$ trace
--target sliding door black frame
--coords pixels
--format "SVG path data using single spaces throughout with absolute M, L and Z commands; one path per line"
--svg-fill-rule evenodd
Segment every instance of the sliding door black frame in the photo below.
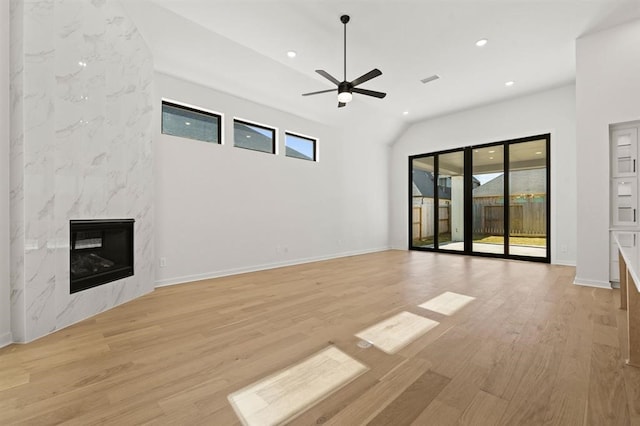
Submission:
M 425 251 L 431 251 L 455 254 L 461 254 L 484 257 L 501 258 L 539 262 L 550 263 L 551 259 L 551 170 L 550 146 L 551 142 L 550 134 L 542 134 L 528 137 L 470 146 L 466 147 L 410 156 L 408 158 L 408 186 L 409 190 L 408 205 L 408 238 L 410 250 Z M 513 144 L 535 141 L 545 139 L 546 154 L 546 253 L 544 257 L 517 255 L 509 254 L 510 214 L 510 199 L 509 146 Z M 504 200 L 503 216 L 504 224 L 504 254 L 474 252 L 472 248 L 473 238 L 473 209 L 472 205 L 473 193 L 473 150 L 493 146 L 503 146 Z M 439 155 L 464 151 L 464 251 L 441 249 L 438 240 L 439 228 L 439 196 L 438 189 Z M 433 247 L 413 246 L 413 160 L 427 157 L 434 157 L 434 184 L 434 242 Z

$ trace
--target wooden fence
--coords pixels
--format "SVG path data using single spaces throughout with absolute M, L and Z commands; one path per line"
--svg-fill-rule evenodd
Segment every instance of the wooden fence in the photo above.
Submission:
M 546 196 L 542 194 L 528 194 L 510 196 L 509 210 L 510 222 L 509 230 L 511 236 L 545 237 L 546 233 Z M 504 218 L 504 204 L 503 197 L 474 197 L 473 204 L 473 231 L 475 235 L 481 234 L 490 235 L 502 235 L 505 229 Z
M 546 236 L 546 194 L 528 194 L 526 195 L 515 195 L 510 198 L 510 235 L 515 236 L 542 237 Z M 473 235 L 504 235 L 504 208 L 503 197 L 473 197 Z M 412 236 L 413 240 L 433 238 L 434 234 L 434 203 L 432 198 L 413 197 L 412 224 Z M 450 210 L 451 206 L 449 200 L 440 200 L 439 215 L 439 234 L 448 233 L 450 229 Z
M 433 198 L 414 197 L 412 220 L 412 237 L 414 240 L 419 239 L 426 239 L 434 236 L 434 202 Z M 450 229 L 450 200 L 440 200 L 439 215 L 439 233 L 448 233 Z

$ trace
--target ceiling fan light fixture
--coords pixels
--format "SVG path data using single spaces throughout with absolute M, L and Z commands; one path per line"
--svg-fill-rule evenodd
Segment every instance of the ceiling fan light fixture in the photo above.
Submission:
M 351 101 L 353 97 L 351 92 L 345 91 L 338 93 L 338 101 L 342 103 L 347 103 Z

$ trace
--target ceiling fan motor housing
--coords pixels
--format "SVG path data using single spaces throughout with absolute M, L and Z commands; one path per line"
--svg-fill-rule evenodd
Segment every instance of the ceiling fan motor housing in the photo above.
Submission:
M 347 92 L 351 92 L 353 88 L 352 84 L 350 82 L 344 81 L 338 85 L 338 93 Z

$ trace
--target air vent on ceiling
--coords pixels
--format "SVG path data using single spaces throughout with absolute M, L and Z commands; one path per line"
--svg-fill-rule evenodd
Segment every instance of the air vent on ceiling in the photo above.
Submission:
M 436 74 L 433 75 L 420 80 L 424 84 L 425 84 L 432 81 L 436 80 L 440 78 L 440 76 Z

